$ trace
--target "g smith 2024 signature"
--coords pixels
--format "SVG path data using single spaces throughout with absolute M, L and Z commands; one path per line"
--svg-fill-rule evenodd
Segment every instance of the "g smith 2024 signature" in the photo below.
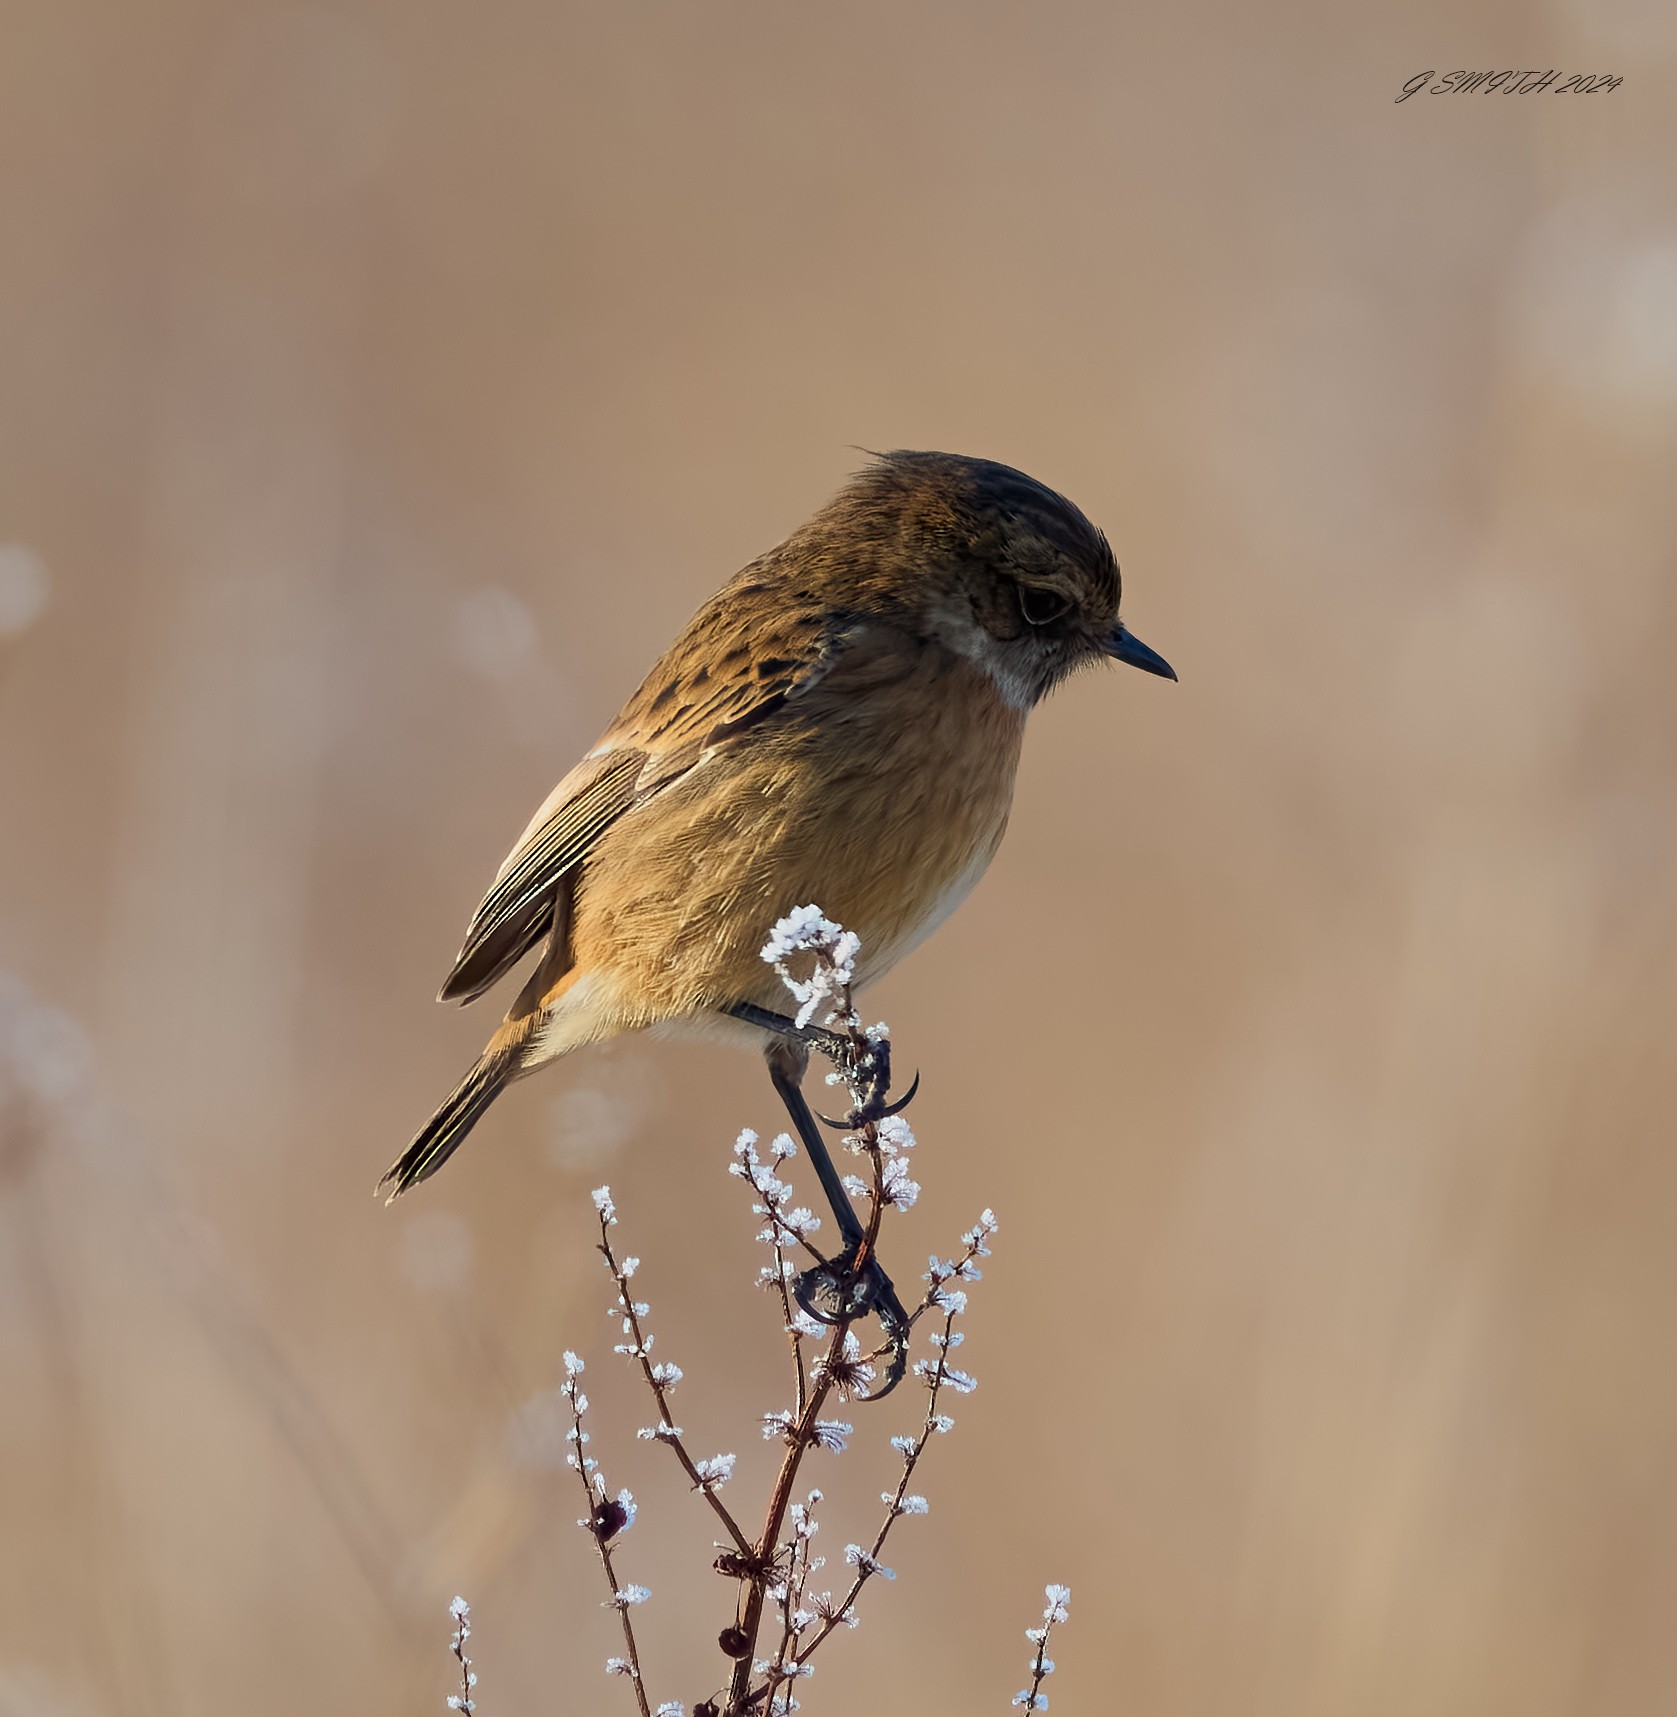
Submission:
M 1433 69 L 1412 76 L 1404 85 L 1395 105 L 1424 90 L 1431 95 L 1499 92 L 1509 96 L 1547 92 L 1557 94 L 1583 94 L 1611 92 L 1624 82 L 1623 76 L 1608 74 L 1575 74 L 1556 87 L 1557 71 L 1529 71 L 1471 72 L 1459 70 L 1445 74 L 1435 86 L 1427 87 L 1436 74 Z

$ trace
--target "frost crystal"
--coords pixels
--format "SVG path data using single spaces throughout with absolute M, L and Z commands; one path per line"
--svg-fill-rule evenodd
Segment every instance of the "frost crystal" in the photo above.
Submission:
M 465 1648 L 472 1632 L 469 1605 L 463 1596 L 456 1595 L 449 1607 L 449 1612 L 456 1625 L 450 1648 L 460 1667 L 461 1692 L 447 1698 L 447 1707 L 471 1717 L 476 1708 L 473 1690 L 478 1682 Z
M 848 993 L 855 980 L 855 960 L 860 948 L 859 938 L 831 921 L 815 905 L 805 905 L 784 916 L 774 927 L 760 957 L 773 966 L 799 1005 L 795 1023 L 801 1028 L 809 1024 L 819 1009 L 823 1025 L 838 1016 L 850 1019 Z M 788 963 L 796 954 L 814 954 L 815 966 L 807 980 L 793 976 Z
M 895 1580 L 895 1571 L 886 1566 L 871 1552 L 859 1544 L 850 1544 L 845 1547 L 844 1555 L 846 1562 L 855 1567 L 865 1576 L 876 1576 L 888 1580 Z
M 886 1162 L 882 1177 L 883 1195 L 888 1203 L 903 1211 L 910 1210 L 917 1200 L 921 1189 L 919 1184 L 910 1177 L 906 1165 L 902 1160 L 894 1158 Z
M 971 1229 L 962 1235 L 962 1242 L 977 1256 L 990 1256 L 990 1250 L 986 1242 L 997 1230 L 998 1222 L 993 1211 L 987 1208 L 981 1213 L 978 1223 Z
M 725 1483 L 732 1477 L 736 1461 L 735 1453 L 724 1453 L 695 1462 L 695 1469 L 702 1484 L 712 1489 Z
M 943 1362 L 923 1359 L 915 1362 L 913 1372 L 931 1389 L 941 1384 L 960 1394 L 971 1394 L 977 1387 L 977 1379 L 970 1374 L 949 1366 Z M 937 1425 L 937 1429 L 946 1429 L 941 1425 Z
M 616 1213 L 609 1185 L 594 1189 L 591 1195 L 596 1210 L 604 1223 L 611 1225 L 616 1223 Z
M 832 1380 L 842 1399 L 849 1399 L 865 1390 L 876 1374 L 876 1369 L 872 1362 L 864 1357 L 859 1341 L 853 1332 L 847 1330 L 839 1353 L 822 1359 L 818 1367 L 819 1374 Z
M 1045 1587 L 1046 1605 L 1041 1626 L 1026 1630 L 1026 1638 L 1037 1648 L 1028 1664 L 1031 1674 L 1031 1684 L 1014 1696 L 1013 1705 L 1030 1711 L 1047 1709 L 1049 1701 L 1040 1691 L 1042 1682 L 1055 1671 L 1055 1663 L 1046 1653 L 1046 1645 L 1053 1626 L 1067 1622 L 1071 1594 L 1069 1586 L 1050 1584 Z
M 905 1118 L 899 1115 L 886 1117 L 878 1123 L 877 1134 L 881 1150 L 886 1156 L 892 1156 L 912 1149 L 917 1142 Z
M 617 1607 L 624 1608 L 643 1604 L 649 1600 L 651 1593 L 649 1589 L 637 1584 L 630 1584 L 616 1591 L 613 1601 Z

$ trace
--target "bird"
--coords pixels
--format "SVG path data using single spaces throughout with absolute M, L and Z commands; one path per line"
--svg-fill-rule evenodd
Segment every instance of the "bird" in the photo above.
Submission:
M 762 1046 L 775 1085 L 813 1156 L 847 1242 L 860 1231 L 800 1091 L 811 1038 L 774 1010 L 782 983 L 759 956 L 772 926 L 797 904 L 810 902 L 860 937 L 857 988 L 883 977 L 961 903 L 995 855 L 1007 822 L 1028 713 L 1072 672 L 1112 660 L 1174 681 L 1175 671 L 1120 620 L 1121 571 L 1107 539 L 1071 501 L 1020 471 L 992 460 L 928 451 L 878 453 L 810 520 L 739 573 L 696 613 L 588 753 L 539 806 L 472 918 L 438 1000 L 473 1002 L 534 953 L 531 970 L 481 1056 L 378 1183 L 392 1201 L 442 1168 L 508 1083 L 585 1047 L 634 1030 L 695 1031 L 746 1039 Z

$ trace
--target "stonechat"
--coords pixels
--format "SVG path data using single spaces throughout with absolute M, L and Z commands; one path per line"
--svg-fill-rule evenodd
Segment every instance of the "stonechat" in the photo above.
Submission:
M 697 613 L 589 753 L 542 803 L 476 912 L 439 1000 L 473 1001 L 534 950 L 535 966 L 481 1057 L 381 1181 L 393 1198 L 437 1171 L 507 1082 L 587 1045 L 642 1027 L 701 1027 L 756 1039 L 813 1155 L 826 1159 L 799 1090 L 808 1048 L 772 1010 L 783 991 L 758 955 L 773 924 L 794 906 L 811 901 L 860 936 L 859 984 L 887 972 L 959 904 L 993 858 L 1006 824 L 1026 718 L 1033 706 L 1076 668 L 1110 658 L 1174 680 L 1174 671 L 1119 620 L 1120 570 L 1104 535 L 1069 501 L 1012 467 L 943 453 L 898 451 L 877 457 L 801 529 L 740 572 Z

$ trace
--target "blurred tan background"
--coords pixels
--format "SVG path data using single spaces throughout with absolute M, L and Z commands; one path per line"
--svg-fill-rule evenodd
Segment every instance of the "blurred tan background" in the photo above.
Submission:
M 642 1618 L 655 1699 L 703 1695 L 725 1602 L 705 1513 L 627 1433 L 645 1409 L 611 1360 L 587 1189 L 611 1180 L 695 1443 L 742 1454 L 733 1495 L 755 1511 L 767 1454 L 751 1425 L 788 1392 L 727 1144 L 778 1119 L 758 1065 L 727 1050 L 632 1042 L 518 1088 L 440 1180 L 386 1211 L 372 1182 L 478 1047 L 490 1020 L 432 1005 L 470 909 L 523 820 L 705 594 L 824 500 L 868 446 L 940 447 L 1010 460 L 1073 496 L 1114 539 L 1133 625 L 1182 675 L 1084 677 L 1036 717 L 1008 845 L 972 901 L 872 1002 L 926 1082 L 915 1112 L 926 1195 L 894 1240 L 902 1274 L 993 1203 L 1004 1223 L 964 1352 L 980 1378 L 889 1557 L 902 1576 L 826 1654 L 812 1710 L 1005 1711 L 1048 1578 L 1075 1588 L 1054 1709 L 1155 1717 L 1633 1714 L 1677 1711 L 1677 1161 L 1671 1121 L 1677 1072 L 1677 484 L 1677 12 L 1652 0 L 1400 5 L 764 5 L 7 0 L 0 30 L 0 1712 L 52 1717 L 441 1711 L 451 1595 L 474 1600 L 483 1715 L 631 1708 L 598 1667 L 616 1642 L 553 1433 L 561 1348 L 585 1351 L 611 1473 L 644 1503 L 623 1567 L 656 1593 Z M 1469 66 L 1621 72 L 1612 95 L 1392 99 L 1416 71 Z M 831 1469 L 835 1558 L 885 1476 L 908 1398 L 855 1413 L 858 1446 Z

